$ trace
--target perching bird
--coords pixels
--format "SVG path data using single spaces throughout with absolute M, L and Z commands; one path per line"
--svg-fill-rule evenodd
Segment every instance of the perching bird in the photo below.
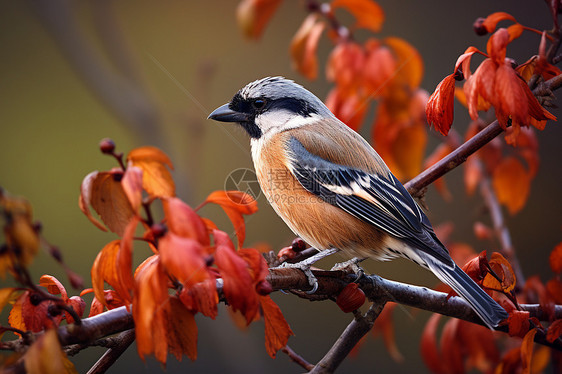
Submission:
M 251 153 L 259 183 L 263 192 L 276 212 L 295 233 L 318 250 L 336 248 L 349 255 L 384 260 L 399 256 L 407 258 L 431 271 L 467 301 L 487 326 L 494 329 L 507 315 L 506 311 L 500 306 L 454 263 L 448 251 L 436 236 L 427 217 L 372 147 L 358 134 L 335 117 L 320 99 L 298 84 L 281 77 L 269 77 L 250 83 L 236 93 L 230 102 L 218 108 L 208 116 L 217 121 L 239 123 L 251 137 Z

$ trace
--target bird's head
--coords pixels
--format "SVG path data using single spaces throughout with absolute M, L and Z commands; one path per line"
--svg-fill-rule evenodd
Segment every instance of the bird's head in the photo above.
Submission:
M 218 121 L 239 123 L 253 139 L 259 139 L 265 134 L 272 134 L 313 123 L 324 117 L 333 117 L 332 113 L 328 109 L 316 96 L 301 86 L 283 77 L 267 77 L 250 83 L 236 93 L 230 102 L 218 108 L 211 113 L 208 118 Z

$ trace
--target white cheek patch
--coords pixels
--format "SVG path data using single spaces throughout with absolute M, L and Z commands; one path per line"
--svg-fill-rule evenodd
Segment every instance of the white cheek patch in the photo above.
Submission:
M 268 111 L 255 117 L 255 124 L 262 130 L 263 136 L 269 137 L 280 132 L 296 128 L 317 122 L 321 119 L 316 113 L 309 116 L 303 116 L 287 110 L 277 110 L 273 111 Z

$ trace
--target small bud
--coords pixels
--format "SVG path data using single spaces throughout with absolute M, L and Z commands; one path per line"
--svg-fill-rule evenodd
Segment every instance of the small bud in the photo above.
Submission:
M 293 251 L 296 252 L 300 252 L 306 249 L 307 246 L 305 242 L 300 238 L 297 238 L 292 241 L 292 245 L 291 246 Z
M 464 80 L 464 75 L 460 67 L 454 74 L 454 78 L 456 81 L 460 81 Z
M 474 22 L 473 27 L 474 30 L 477 35 L 482 36 L 488 34 L 488 31 L 484 25 L 484 23 L 485 19 L 481 17 Z
M 357 283 L 350 283 L 339 294 L 336 299 L 337 304 L 344 313 L 348 313 L 358 309 L 363 305 L 366 299 L 364 292 L 359 288 Z
M 256 292 L 260 295 L 264 296 L 268 295 L 273 291 L 272 287 L 270 283 L 264 280 L 262 281 L 260 281 L 256 286 Z
M 167 227 L 164 224 L 160 223 L 156 223 L 151 226 L 151 230 L 154 237 L 155 238 L 159 238 L 165 235 L 167 231 Z
M 115 149 L 115 144 L 112 139 L 108 138 L 105 138 L 101 140 L 99 144 L 100 149 L 103 154 L 113 154 L 113 153 Z
M 29 299 L 32 305 L 36 306 L 40 304 L 40 303 L 43 299 L 40 295 L 36 293 L 32 293 L 29 297 Z

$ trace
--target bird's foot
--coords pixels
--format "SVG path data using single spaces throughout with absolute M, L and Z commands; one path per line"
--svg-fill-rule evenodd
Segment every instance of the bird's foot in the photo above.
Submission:
M 360 279 L 365 275 L 365 271 L 358 264 L 367 258 L 361 258 L 355 257 L 343 263 L 337 263 L 333 266 L 331 270 L 336 270 L 345 271 L 346 273 L 355 274 L 357 278 L 352 282 L 356 282 Z
M 324 250 L 304 260 L 297 263 L 288 263 L 286 262 L 279 266 L 281 268 L 293 268 L 300 269 L 305 275 L 309 283 L 312 287 L 310 291 L 304 291 L 309 294 L 314 294 L 318 289 L 319 285 L 317 279 L 312 272 L 311 267 L 316 262 L 337 252 L 339 250 L 335 248 Z

